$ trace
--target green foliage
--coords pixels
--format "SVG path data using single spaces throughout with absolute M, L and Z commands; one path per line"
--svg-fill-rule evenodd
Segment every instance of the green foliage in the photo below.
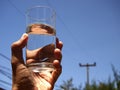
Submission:
M 109 78 L 107 83 L 103 82 L 101 82 L 97 85 L 95 81 L 88 87 L 85 87 L 84 90 L 116 90 L 113 80 L 112 82 L 110 78 Z
M 119 73 L 116 69 L 115 71 L 115 68 L 112 64 L 112 69 L 114 77 L 114 80 L 117 87 L 117 90 L 120 90 L 120 71 Z
M 59 89 L 57 90 L 82 90 L 76 87 L 74 87 L 73 83 L 73 79 L 71 77 L 69 80 L 65 81 L 63 81 L 63 84 L 59 86 Z

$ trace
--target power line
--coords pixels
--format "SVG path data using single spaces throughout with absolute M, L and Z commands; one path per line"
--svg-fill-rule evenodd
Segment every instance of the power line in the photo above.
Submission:
M 20 9 L 18 9 L 14 3 L 10 0 L 7 0 L 11 5 L 12 6 L 23 16 L 25 17 L 25 14 L 22 13 Z
M 67 25 L 66 25 L 59 14 L 57 13 L 58 18 L 65 27 L 68 31 L 69 30 Z M 52 8 L 54 7 L 50 4 L 49 0 L 46 0 L 49 6 L 51 6 Z
M 0 55 L 1 56 L 3 57 L 10 62 L 11 59 L 3 54 L 1 52 Z
M 73 35 L 73 32 L 68 27 L 59 14 L 57 13 L 57 16 L 60 21 L 66 29 L 66 31 L 68 31 L 70 35 L 71 34 L 72 37 L 71 38 L 76 44 L 79 47 L 79 45 L 78 42 L 76 42 L 76 41 L 79 41 L 78 38 L 77 39 L 75 35 Z M 8 0 L 8 1 L 21 15 L 25 17 L 25 14 L 21 12 L 21 10 L 19 8 L 17 8 L 17 6 L 11 0 Z M 46 3 L 50 6 L 53 7 L 50 3 L 49 0 L 46 0 Z M 76 40 L 76 41 L 75 40 Z
M 0 82 L 8 85 L 11 86 L 11 83 L 10 83 L 6 81 L 0 80 Z M 1 87 L 0 86 L 0 90 L 1 90 Z M 3 90 L 4 90 L 6 89 L 2 89 Z M 1 84 L 0 83 L 0 85 L 1 85 Z M 3 85 L 2 84 L 2 86 L 3 86 Z
M 0 73 L 4 75 L 10 79 L 11 81 L 12 77 L 12 74 L 6 71 L 2 70 L 0 70 Z
M 75 34 L 71 31 L 73 30 L 70 30 L 70 29 L 66 24 L 59 14 L 57 12 L 57 16 L 59 20 L 63 25 L 65 28 L 67 32 L 68 30 L 68 34 L 71 34 L 72 38 L 71 36 L 72 42 L 73 40 L 78 47 L 79 47 L 79 46 L 78 42 L 75 41 L 79 41 L 78 37 L 77 39 L 75 35 L 72 34 Z M 50 4 L 49 0 L 46 0 L 49 6 L 51 6 L 52 8 L 54 7 Z

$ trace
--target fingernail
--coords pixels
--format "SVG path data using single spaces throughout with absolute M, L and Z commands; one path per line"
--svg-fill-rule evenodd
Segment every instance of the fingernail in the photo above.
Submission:
M 29 34 L 24 33 L 21 37 L 21 39 L 25 39 L 28 35 Z
M 57 48 L 56 47 L 55 51 L 58 52 L 61 50 Z

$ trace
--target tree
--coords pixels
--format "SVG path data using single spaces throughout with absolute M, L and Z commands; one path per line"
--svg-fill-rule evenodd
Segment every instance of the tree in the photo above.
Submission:
M 64 83 L 60 85 L 58 89 L 59 90 L 81 90 L 81 85 L 79 88 L 75 87 L 74 87 L 73 83 L 73 79 L 71 77 L 69 80 L 65 81 L 62 82 Z
M 112 67 L 113 74 L 114 76 L 114 80 L 117 87 L 117 90 L 120 90 L 120 72 L 117 71 L 113 65 L 111 65 Z

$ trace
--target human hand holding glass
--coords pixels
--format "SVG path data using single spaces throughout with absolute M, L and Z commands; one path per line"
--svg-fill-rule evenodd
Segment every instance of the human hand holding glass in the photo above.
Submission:
M 63 45 L 62 42 L 57 40 L 56 49 L 54 51 L 54 55 L 56 59 L 53 62 L 54 69 L 52 73 L 48 72 L 40 73 L 36 73 L 32 72 L 27 68 L 25 63 L 24 62 L 23 57 L 22 50 L 26 45 L 28 40 L 28 36 L 27 34 L 23 34 L 23 36 L 17 41 L 13 43 L 11 47 L 12 55 L 12 59 L 11 63 L 12 63 L 13 82 L 12 86 L 12 90 L 53 90 L 54 86 L 55 83 L 61 73 L 62 69 L 61 64 L 60 64 L 62 56 L 61 52 L 62 46 Z

